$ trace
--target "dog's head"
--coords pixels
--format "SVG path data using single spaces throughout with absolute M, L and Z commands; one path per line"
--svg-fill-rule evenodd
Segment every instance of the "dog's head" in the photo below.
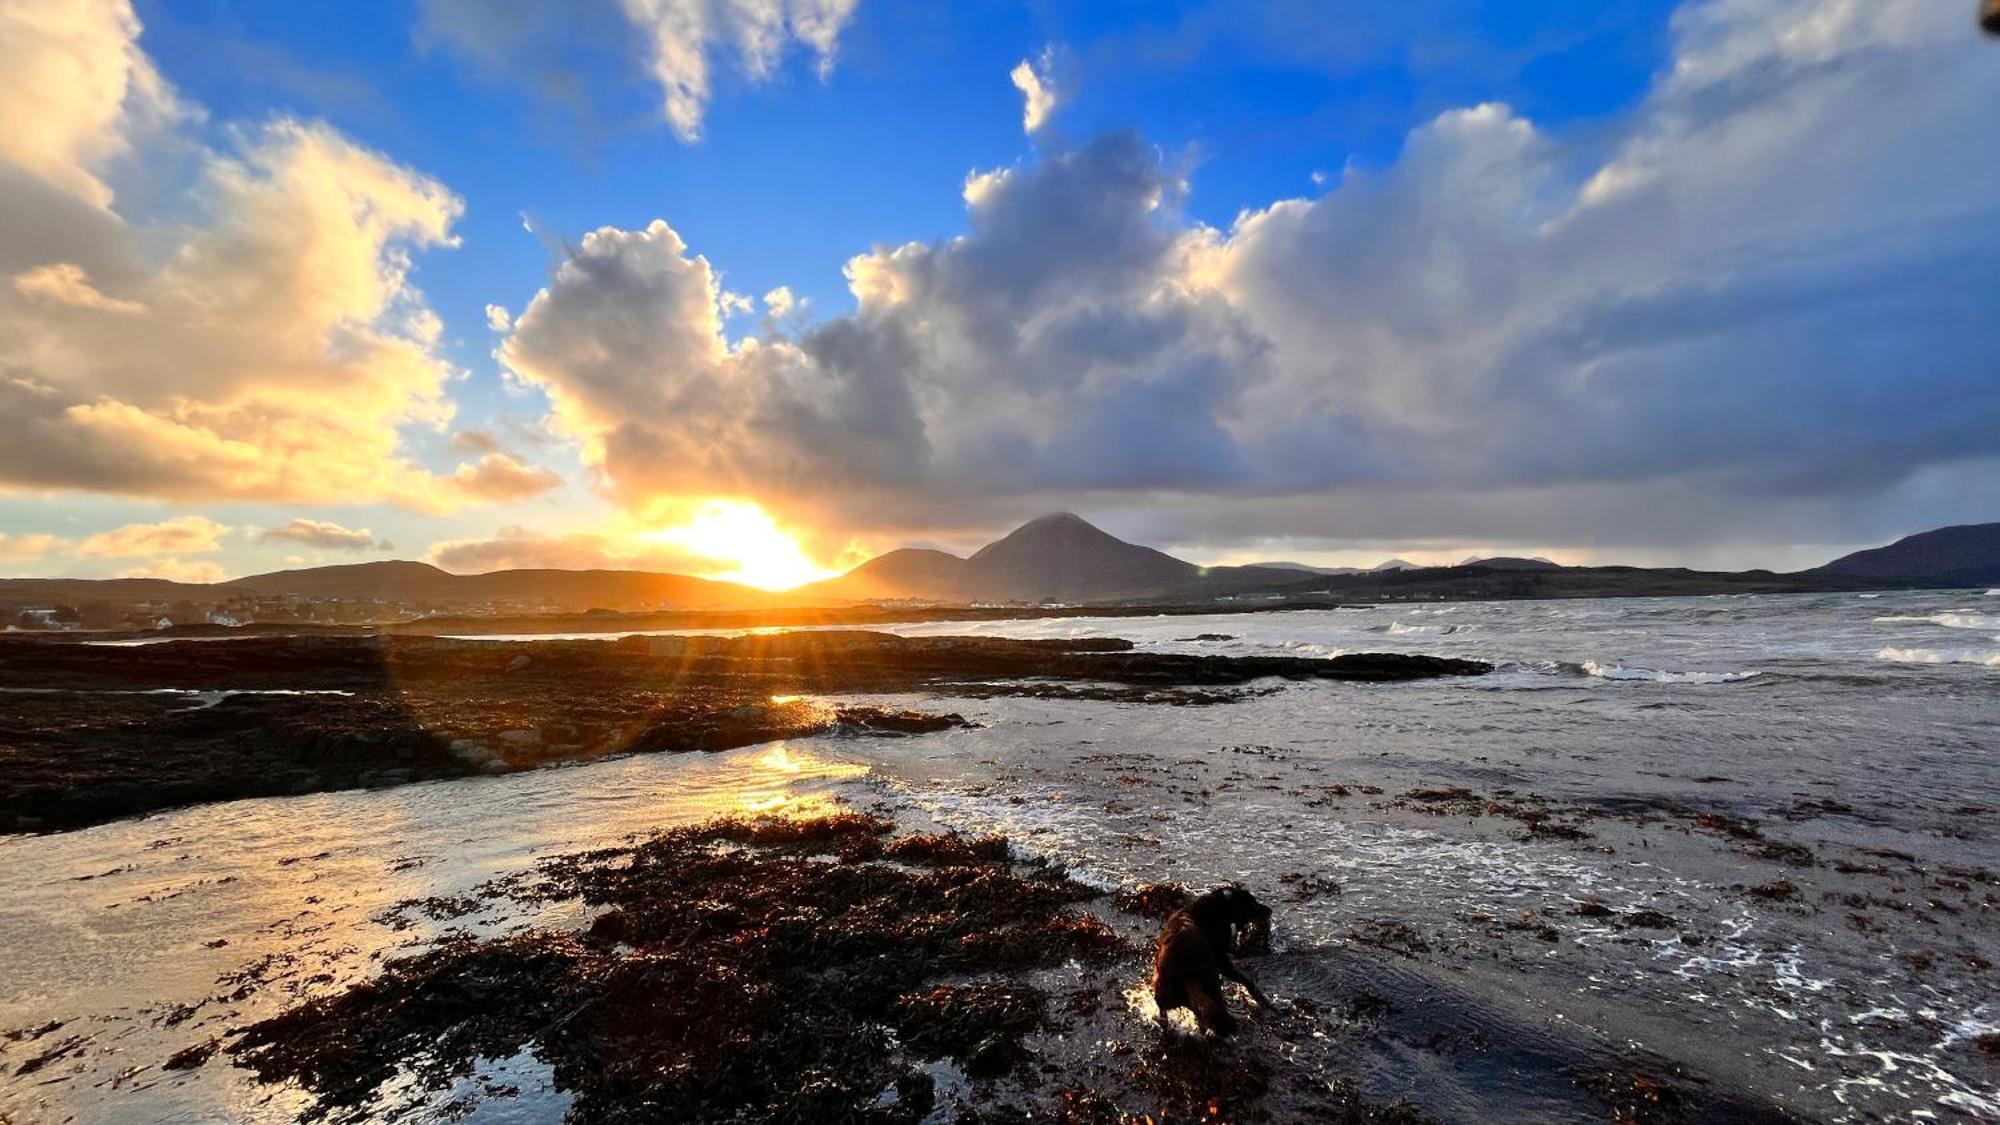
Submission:
M 1188 911 L 1200 921 L 1226 927 L 1234 936 L 1233 951 L 1245 954 L 1268 951 L 1272 911 L 1247 890 L 1237 885 L 1231 884 L 1209 891 L 1190 903 Z

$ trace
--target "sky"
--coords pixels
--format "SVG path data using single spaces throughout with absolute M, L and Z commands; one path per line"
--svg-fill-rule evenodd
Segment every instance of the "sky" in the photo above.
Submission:
M 295 566 L 411 557 L 463 572 L 533 565 L 658 568 L 784 586 L 908 543 L 967 550 L 1032 516 L 1062 509 L 1196 561 L 1439 562 L 1502 552 L 1584 562 L 1795 568 L 1937 525 L 2000 519 L 2000 63 L 2000 43 L 1978 36 L 1970 0 L 1686 0 L 1682 3 L 1338 2 L 915 4 L 865 0 L 411 0 L 364 4 L 143 0 L 0 0 L 0 481 L 0 575 L 230 577 Z

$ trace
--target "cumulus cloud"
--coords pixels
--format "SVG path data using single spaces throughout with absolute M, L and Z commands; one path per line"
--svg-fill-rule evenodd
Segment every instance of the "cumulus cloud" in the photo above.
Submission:
M 965 181 L 966 235 L 872 250 L 846 265 L 858 309 L 795 334 L 728 342 L 715 270 L 667 224 L 593 231 L 520 315 L 500 354 L 517 376 L 544 389 L 611 494 L 636 507 L 672 495 L 742 494 L 873 526 L 932 527 L 1061 505 L 1141 501 L 1224 526 L 1224 510 L 1309 515 L 1316 504 L 1435 534 L 1485 499 L 1494 518 L 1540 519 L 1566 498 L 1587 497 L 1607 536 L 1661 534 L 1645 500 L 1681 496 L 1710 526 L 1783 507 L 1773 526 L 1855 529 L 1870 502 L 1978 474 L 2000 454 L 2000 395 L 1988 298 L 2000 227 L 1990 194 L 2000 167 L 1984 108 L 2000 98 L 2000 69 L 1950 6 L 1915 0 L 1828 5 L 1807 0 L 1712 0 L 1686 5 L 1673 21 L 1673 58 L 1639 106 L 1585 136 L 1547 130 L 1503 103 L 1451 109 L 1414 129 L 1390 166 L 1342 174 L 1324 193 L 1248 210 L 1224 230 L 1185 222 L 1179 173 L 1134 134 L 1113 134 Z
M 1038 61 L 1022 60 L 1009 73 L 1010 80 L 1024 97 L 1023 127 L 1025 132 L 1031 135 L 1039 131 L 1059 104 L 1058 91 L 1052 78 L 1053 51 L 1045 50 Z
M 112 192 L 98 176 L 101 163 L 128 150 L 133 133 L 180 113 L 171 93 L 136 43 L 140 25 L 127 0 L 13 0 L 0 9 L 0 71 L 9 77 L 0 87 L 0 117 L 8 126 L 0 135 L 0 155 L 31 175 L 97 208 L 109 207 Z
M 484 311 L 486 323 L 491 330 L 498 332 L 507 332 L 511 327 L 511 314 L 504 306 L 489 303 L 485 307 Z
M 300 517 L 293 519 L 278 527 L 266 529 L 258 534 L 258 541 L 267 543 L 278 542 L 298 544 L 314 548 L 357 552 L 371 550 L 390 550 L 393 546 L 385 540 L 378 540 L 369 528 L 352 529 L 335 522 Z
M 228 526 L 199 515 L 187 515 L 149 524 L 136 523 L 88 536 L 75 543 L 71 550 L 77 556 L 90 559 L 115 559 L 211 553 L 221 550 L 220 538 L 230 530 Z
M 719 68 L 730 63 L 741 80 L 753 84 L 770 80 L 787 52 L 796 46 L 809 51 L 822 80 L 832 72 L 840 35 L 859 0 L 617 0 L 616 4 L 576 4 L 554 0 L 514 0 L 499 10 L 482 0 L 424 0 L 421 38 L 447 44 L 493 69 L 514 69 L 533 59 L 532 70 L 544 72 L 563 66 L 564 49 L 628 50 L 633 42 L 640 44 L 640 63 L 660 92 L 662 117 L 684 142 L 699 141 Z
M 0 134 L 0 276 L 12 280 L 0 293 L 0 416 L 8 419 L 8 441 L 0 446 L 0 489 L 67 489 L 138 497 L 342 503 L 381 500 L 432 510 L 465 502 L 465 492 L 414 463 L 399 446 L 399 426 L 443 426 L 453 411 L 444 386 L 452 371 L 436 350 L 440 324 L 411 279 L 414 253 L 450 244 L 461 201 L 441 184 L 360 146 L 326 125 L 282 119 L 231 130 L 232 148 L 209 149 L 187 125 L 199 112 L 176 101 L 136 43 L 140 25 L 125 0 L 25 1 L 0 7 L 0 62 L 13 77 L 0 101 L 9 128 Z M 101 175 L 110 162 L 166 153 L 155 179 L 188 169 L 187 202 L 168 213 L 116 196 Z
M 462 463 L 447 479 L 447 483 L 460 494 L 474 501 L 501 503 L 529 498 L 558 487 L 562 479 L 551 470 L 526 464 L 505 452 L 494 451 L 486 454 L 475 463 Z

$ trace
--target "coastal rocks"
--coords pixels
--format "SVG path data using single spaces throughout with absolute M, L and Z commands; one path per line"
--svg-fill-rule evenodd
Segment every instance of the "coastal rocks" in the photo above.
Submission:
M 951 1059 L 975 1077 L 997 1078 L 1030 1065 L 1023 1039 L 1049 1018 L 1043 991 L 1015 978 L 957 983 L 968 977 L 1135 956 L 1101 921 L 1072 909 L 1098 892 L 1040 872 L 1019 873 L 975 848 L 940 850 L 934 841 L 914 850 L 938 856 L 937 865 L 916 868 L 840 857 L 891 828 L 875 818 L 845 815 L 802 821 L 729 821 L 671 832 L 637 847 L 554 860 L 512 894 L 543 902 L 574 898 L 609 906 L 584 937 L 562 930 L 449 943 L 387 967 L 378 979 L 249 1026 L 226 1050 L 265 1081 L 298 1081 L 315 1100 L 312 1115 L 348 1114 L 386 1098 L 414 1113 L 477 1060 L 530 1051 L 554 1067 L 579 1119 L 640 1119 L 670 1103 L 681 1121 L 858 1119 L 893 1089 L 897 1100 L 876 1119 L 916 1121 L 932 1109 L 923 1060 Z
M 1320 658 L 1201 656 L 1140 651 L 1118 638 L 1027 640 L 974 637 L 915 637 L 851 630 L 742 636 L 634 637 L 616 641 L 547 641 L 510 645 L 413 636 L 273 636 L 115 648 L 56 639 L 0 637 L 0 686 L 33 689 L 11 694 L 0 727 L 9 767 L 0 777 L 0 833 L 68 829 L 183 804 L 490 774 L 624 753 L 710 751 L 824 733 L 866 736 L 931 734 L 967 725 L 962 715 L 831 705 L 812 697 L 833 693 L 919 692 L 973 698 L 1007 695 L 1189 706 L 1228 703 L 1278 689 L 1279 680 L 1387 681 L 1482 674 L 1483 662 L 1382 653 Z

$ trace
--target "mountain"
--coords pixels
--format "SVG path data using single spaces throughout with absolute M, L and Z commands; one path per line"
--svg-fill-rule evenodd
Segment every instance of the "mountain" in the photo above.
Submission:
M 1538 557 L 1495 556 L 1486 558 L 1474 557 L 1466 559 L 1457 565 L 1464 567 L 1482 567 L 1495 570 L 1544 570 L 1561 569 L 1560 565 L 1549 559 Z
M 1295 571 L 1309 574 L 1326 575 L 1346 575 L 1366 572 L 1362 568 L 1350 567 L 1326 567 L 1286 561 L 1277 561 L 1265 562 L 1261 561 L 1249 565 L 1256 568 L 1278 570 Z
M 921 548 L 900 548 L 874 558 L 841 576 L 802 588 L 823 600 L 858 601 L 909 599 L 948 601 L 964 600 L 968 577 L 966 560 L 943 551 Z
M 1891 580 L 1902 579 L 1931 581 L 1941 585 L 1975 585 L 2000 583 L 2000 522 L 1948 527 L 1911 535 L 1886 546 L 1854 552 L 1805 573 L 1840 577 Z
M 236 598 L 292 597 L 306 599 L 396 603 L 429 603 L 435 608 L 480 608 L 497 603 L 571 610 L 601 608 L 618 610 L 756 608 L 789 602 L 786 596 L 731 583 L 666 573 L 602 570 L 507 570 L 471 575 L 453 574 L 422 562 L 383 561 L 278 571 L 212 584 L 174 582 L 160 579 L 87 580 L 83 579 L 0 579 L 0 603 L 175 602 L 221 603 Z
M 964 559 L 939 551 L 908 548 L 889 552 L 841 576 L 793 591 L 798 600 L 822 602 L 904 599 L 995 602 L 1111 602 L 1151 597 L 1181 600 L 1229 596 L 1248 589 L 1286 586 L 1314 577 L 1296 570 L 1256 566 L 1203 568 L 1160 551 L 1121 540 L 1071 513 L 1059 513 L 1034 519 Z
M 1424 569 L 1419 565 L 1400 558 L 1391 558 L 1368 569 L 1375 572 Z
M 965 562 L 970 586 L 978 597 L 997 600 L 1076 601 L 1113 597 L 1171 587 L 1196 578 L 1200 568 L 1159 551 L 1123 541 L 1099 529 L 1074 514 L 1062 513 L 1036 518 L 976 552 Z
M 442 596 L 459 577 L 427 563 L 394 560 L 297 569 L 250 576 L 216 584 L 217 592 L 230 595 L 326 597 L 350 599 L 419 600 Z

